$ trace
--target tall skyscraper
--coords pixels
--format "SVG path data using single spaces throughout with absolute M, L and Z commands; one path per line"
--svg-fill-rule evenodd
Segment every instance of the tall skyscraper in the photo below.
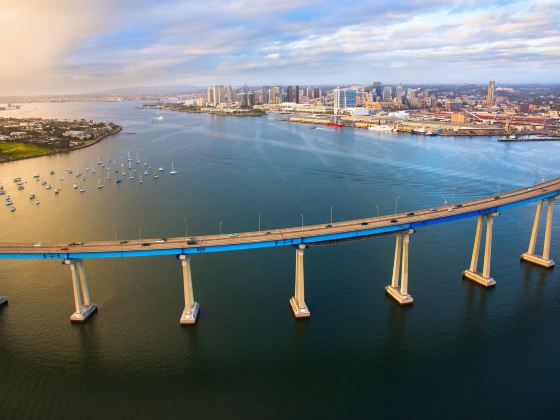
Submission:
M 299 86 L 289 85 L 287 91 L 287 102 L 290 102 L 299 103 Z
M 494 104 L 495 86 L 495 82 L 494 80 L 490 80 L 488 86 L 487 94 L 487 98 L 486 102 L 487 106 L 493 106 Z
M 225 93 L 225 89 L 223 85 L 214 85 L 213 89 L 214 93 L 213 91 L 214 106 L 216 106 L 219 104 L 226 102 Z
M 214 90 L 212 87 L 208 87 L 207 98 L 208 96 L 208 104 L 210 105 L 214 105 Z
M 230 103 L 235 101 L 235 99 L 233 95 L 233 90 L 231 85 L 229 85 L 228 84 L 226 93 L 227 97 L 227 101 L 230 102 Z
M 352 107 L 356 107 L 356 91 L 352 89 L 345 88 L 341 89 L 342 88 L 338 88 L 333 90 L 334 109 L 334 113 L 337 114 L 341 111 L 346 108 Z
M 263 104 L 268 104 L 270 101 L 270 87 L 268 86 L 263 86 L 262 90 L 263 92 Z

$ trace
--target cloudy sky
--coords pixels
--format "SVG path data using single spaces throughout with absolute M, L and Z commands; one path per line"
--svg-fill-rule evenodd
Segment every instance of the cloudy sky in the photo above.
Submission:
M 341 84 L 377 81 L 412 83 L 435 82 L 484 82 L 493 78 L 499 83 L 536 82 L 541 83 L 560 82 L 560 2 L 556 0 L 517 1 L 469 0 L 275 0 L 1 0 L 0 15 L 0 95 L 91 92 L 119 87 L 185 84 L 204 86 L 212 83 L 251 84 Z

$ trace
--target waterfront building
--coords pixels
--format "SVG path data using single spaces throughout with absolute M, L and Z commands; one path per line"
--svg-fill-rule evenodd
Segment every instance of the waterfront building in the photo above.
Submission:
M 207 96 L 207 101 L 209 105 L 213 105 L 214 103 L 214 90 L 212 87 L 208 87 Z
M 274 86 L 271 90 L 270 97 L 271 95 L 271 102 L 274 103 L 278 104 L 283 102 L 282 92 L 282 88 L 279 86 Z
M 239 106 L 242 108 L 247 108 L 248 106 L 248 96 L 246 92 L 242 91 L 237 95 Z
M 466 113 L 464 112 L 453 112 L 451 115 L 451 122 L 454 123 L 465 123 L 467 122 Z
M 213 90 L 213 105 L 216 106 L 222 103 L 226 103 L 225 89 L 223 85 L 214 85 Z
M 254 92 L 252 91 L 250 91 L 247 95 L 247 106 L 252 107 L 255 105 L 256 105 L 256 96 Z
M 287 102 L 290 102 L 299 103 L 299 86 L 295 85 L 289 85 L 287 89 Z
M 334 101 L 333 109 L 335 114 L 340 113 L 343 109 L 348 108 L 352 108 L 356 107 L 356 91 L 352 89 L 346 88 L 340 89 L 342 88 L 338 88 L 333 90 L 333 103 Z
M 488 84 L 487 94 L 486 105 L 490 107 L 494 105 L 495 87 L 495 82 L 494 80 L 490 80 Z

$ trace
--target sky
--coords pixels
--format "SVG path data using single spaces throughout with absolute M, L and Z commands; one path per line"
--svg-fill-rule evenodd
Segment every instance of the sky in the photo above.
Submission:
M 517 1 L 471 0 L 275 0 L 1 0 L 0 10 L 0 95 L 72 94 L 135 86 L 184 85 L 206 86 L 214 83 L 235 85 L 284 84 L 348 84 L 378 81 L 386 83 L 484 83 L 493 78 L 497 83 L 560 83 L 560 0 Z

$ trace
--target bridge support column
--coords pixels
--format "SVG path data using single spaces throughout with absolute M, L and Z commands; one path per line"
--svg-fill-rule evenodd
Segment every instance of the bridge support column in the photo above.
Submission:
M 290 304 L 295 317 L 298 318 L 306 318 L 310 317 L 310 312 L 305 302 L 304 281 L 304 253 L 305 245 L 299 245 L 296 251 L 295 285 L 295 291 L 294 295 L 290 300 Z
M 413 298 L 408 293 L 408 258 L 409 240 L 410 234 L 414 233 L 413 229 L 403 232 L 399 232 L 395 235 L 396 239 L 393 272 L 391 285 L 385 286 L 386 293 L 401 305 L 413 304 Z
M 82 260 L 78 259 L 72 260 L 68 259 L 64 260 L 64 264 L 70 265 L 72 277 L 72 282 L 74 295 L 75 311 L 70 317 L 71 322 L 84 322 L 93 313 L 98 309 L 95 304 L 91 303 L 89 292 L 87 284 L 87 280 Z
M 192 278 L 190 262 L 190 256 L 186 255 L 179 255 L 178 257 L 182 264 L 183 278 L 184 294 L 185 306 L 180 319 L 180 325 L 191 325 L 196 323 L 197 317 L 199 310 L 199 303 L 194 301 L 194 297 L 192 283 Z
M 533 226 L 528 251 L 521 255 L 521 260 L 547 268 L 553 267 L 555 263 L 550 257 L 550 246 L 552 223 L 553 206 L 555 197 L 547 198 L 547 211 L 543 252 L 542 256 L 538 255 L 535 255 L 535 248 L 539 227 L 540 216 L 544 200 L 538 201 Z
M 1 307 L 7 304 L 8 302 L 7 298 L 6 298 L 2 296 L 0 296 L 0 307 Z
M 464 277 L 486 287 L 494 286 L 497 283 L 490 276 L 491 250 L 492 246 L 492 238 L 493 218 L 499 214 L 497 212 L 484 215 L 479 215 L 477 219 L 477 225 L 471 261 L 469 269 L 462 272 Z M 486 219 L 486 231 L 484 255 L 483 270 L 482 272 L 477 272 L 482 232 L 482 227 L 484 219 Z

